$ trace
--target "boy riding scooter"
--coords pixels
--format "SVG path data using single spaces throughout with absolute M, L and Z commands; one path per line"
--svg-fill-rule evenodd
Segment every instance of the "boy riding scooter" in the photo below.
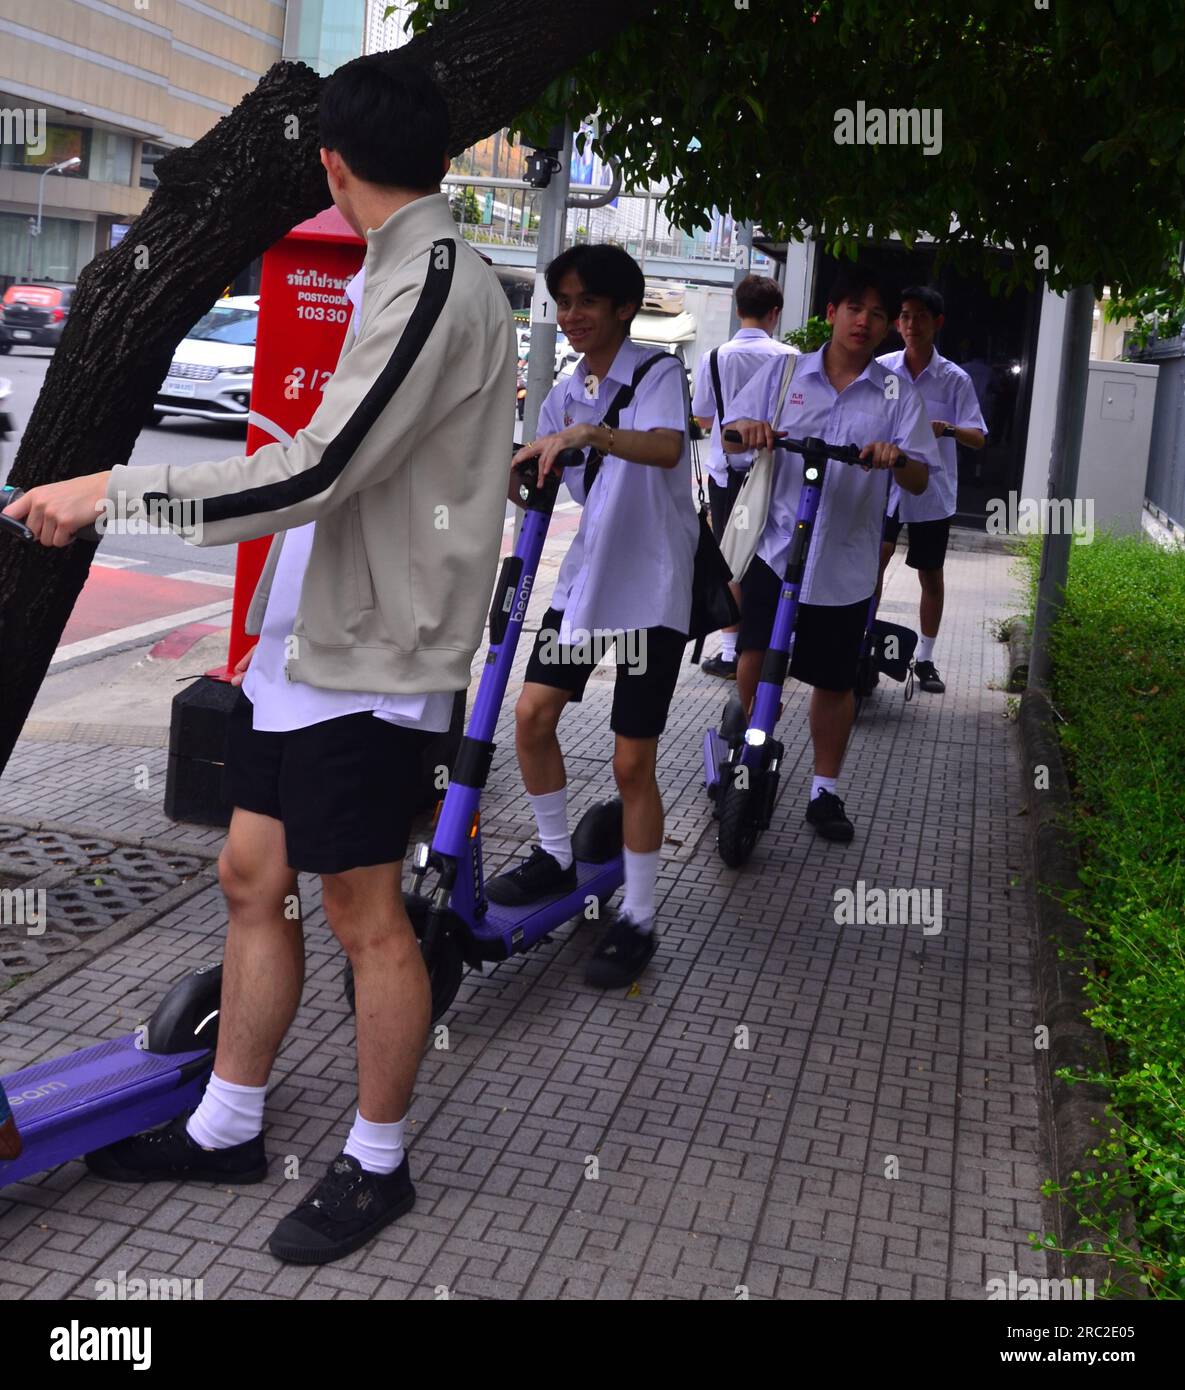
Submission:
M 625 897 L 587 965 L 586 981 L 601 989 L 628 985 L 640 974 L 656 950 L 653 931 L 658 867 L 663 839 L 663 809 L 655 773 L 657 749 L 675 687 L 689 625 L 697 521 L 692 499 L 687 433 L 689 406 L 682 364 L 669 354 L 650 352 L 626 336 L 646 287 L 640 267 L 620 248 L 601 245 L 572 247 L 550 263 L 546 279 L 561 329 L 583 357 L 570 378 L 556 383 L 541 409 L 539 437 L 516 453 L 514 463 L 538 458 L 541 481 L 565 448 L 590 449 L 584 468 L 567 468 L 563 479 L 584 510 L 541 625 L 516 708 L 516 750 L 541 840 L 524 863 L 486 883 L 487 898 L 496 903 L 517 906 L 571 890 L 577 881 L 568 822 L 566 775 L 556 727 L 568 701 L 579 701 L 606 642 L 617 641 L 618 664 L 610 724 L 615 736 L 613 767 L 623 806 Z
M 859 445 L 865 467 L 827 469 L 800 598 L 789 674 L 813 687 L 810 710 L 815 773 L 805 819 L 824 839 L 847 843 L 855 834 L 836 784 L 854 715 L 854 691 L 870 599 L 875 589 L 889 471 L 904 491 L 921 495 L 940 462 L 920 398 L 908 380 L 890 373 L 873 359 L 897 308 L 876 275 L 858 266 L 842 269 L 828 296 L 827 318 L 833 329 L 830 343 L 800 359 L 777 421 L 777 433 Z M 743 577 L 737 689 L 747 711 L 752 703 L 770 636 L 789 552 L 801 481 L 800 470 L 777 466 L 768 514 L 755 557 Z M 735 397 L 727 427 L 739 435 L 739 442 L 725 441 L 725 451 L 769 447 L 776 435 L 773 425 L 783 365 L 776 357 Z

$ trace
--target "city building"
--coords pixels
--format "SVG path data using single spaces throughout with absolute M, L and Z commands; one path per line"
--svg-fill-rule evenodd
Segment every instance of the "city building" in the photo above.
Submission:
M 0 288 L 29 277 L 71 282 L 94 255 L 115 245 L 145 205 L 155 184 L 154 165 L 168 150 L 193 143 L 236 105 L 283 52 L 286 0 L 174 0 L 166 5 L 134 0 L 119 5 L 103 0 L 5 0 L 0 22 Z M 358 53 L 361 43 L 361 6 L 354 0 L 340 2 L 358 14 Z M 294 11 L 311 0 L 291 0 Z M 40 235 L 34 235 L 40 205 Z

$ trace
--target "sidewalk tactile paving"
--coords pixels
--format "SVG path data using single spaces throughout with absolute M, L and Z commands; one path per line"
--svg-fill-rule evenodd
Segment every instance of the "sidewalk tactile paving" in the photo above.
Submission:
M 847 848 L 809 839 L 801 820 L 810 771 L 803 688 L 788 682 L 782 728 L 786 749 L 779 811 L 744 871 L 722 866 L 700 775 L 701 730 L 718 716 L 728 690 L 687 664 L 658 758 L 668 837 L 659 878 L 659 950 L 635 997 L 589 991 L 581 977 L 594 934 L 584 923 L 563 928 L 536 951 L 466 978 L 449 1018 L 450 1049 L 426 1051 L 408 1126 L 418 1206 L 369 1247 L 328 1268 L 288 1270 L 266 1253 L 266 1236 L 340 1148 L 355 1107 L 353 1029 L 340 991 L 341 955 L 321 915 L 316 881 L 302 877 L 307 952 L 305 1000 L 274 1072 L 266 1122 L 273 1172 L 266 1184 L 234 1192 L 176 1185 L 109 1189 L 75 1163 L 16 1188 L 0 1205 L 0 1291 L 11 1297 L 94 1297 L 96 1279 L 157 1273 L 203 1279 L 205 1298 L 984 1298 L 989 1277 L 1047 1272 L 1026 1236 L 1040 1227 L 1042 1166 L 1032 1034 L 1032 928 L 1024 885 L 1019 768 L 1001 691 L 1005 660 L 986 623 L 1015 610 L 1007 557 L 981 549 L 948 556 L 946 614 L 937 657 L 948 693 L 903 701 L 901 687 L 884 680 L 856 726 L 840 788 L 858 832 Z M 116 1035 L 143 1020 L 172 980 L 221 953 L 223 902 L 211 887 L 0 1021 L 4 1069 Z M 172 824 L 162 814 L 164 750 L 21 742 L 2 781 L 12 815 L 217 849 L 222 832 Z M 594 682 L 561 724 L 573 820 L 612 789 L 609 682 Z M 513 698 L 506 701 L 483 818 L 487 871 L 494 872 L 535 835 L 513 758 Z M 864 885 L 942 890 L 942 929 L 836 923 L 834 891 Z M 914 621 L 918 585 L 898 559 L 890 573 L 885 610 Z M 132 766 L 147 766 L 154 796 L 137 791 Z M 286 1181 L 278 1157 L 297 1156 L 301 1176 Z M 549 594 L 552 554 L 536 594 Z

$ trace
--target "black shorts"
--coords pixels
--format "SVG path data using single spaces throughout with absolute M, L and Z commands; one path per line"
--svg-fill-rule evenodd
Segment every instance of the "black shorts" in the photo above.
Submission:
M 722 543 L 726 527 L 742 485 L 747 475 L 745 471 L 739 471 L 729 468 L 727 486 L 721 486 L 710 475 L 708 479 L 709 495 L 709 509 L 712 532 L 718 543 Z
M 929 521 L 903 523 L 897 516 L 886 516 L 882 540 L 895 546 L 903 526 L 908 526 L 908 546 L 906 558 L 906 565 L 919 570 L 930 571 L 943 569 L 951 522 L 950 517 Z
M 688 637 L 667 627 L 652 627 L 627 634 L 617 642 L 617 669 L 610 722 L 611 731 L 622 736 L 641 739 L 658 737 L 664 730 Z M 578 646 L 562 647 L 557 642 L 563 611 L 550 608 L 545 612 L 523 680 L 568 692 L 572 701 L 579 703 L 598 660 L 609 652 L 611 639 L 606 639 L 603 649 L 598 651 L 593 639 L 596 634 L 589 634 L 583 652 Z
M 255 731 L 252 725 L 252 703 L 241 690 L 229 718 L 222 786 L 224 800 L 234 806 L 279 820 L 284 827 L 288 865 L 295 870 L 319 874 L 339 873 L 355 868 L 402 861 L 423 786 L 423 753 L 436 734 L 393 724 L 368 712 L 347 715 L 288 732 Z
M 789 674 L 805 684 L 833 691 L 845 691 L 855 688 L 870 596 L 858 602 L 840 606 L 799 604 Z M 755 556 L 742 579 L 741 625 L 738 641 L 738 651 L 768 648 L 782 586 L 781 580 L 765 562 Z

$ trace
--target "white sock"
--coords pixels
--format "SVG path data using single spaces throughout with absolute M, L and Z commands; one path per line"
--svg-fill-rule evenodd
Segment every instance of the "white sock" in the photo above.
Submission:
M 566 800 L 567 790 L 566 786 L 556 791 L 539 795 L 527 795 L 537 823 L 542 848 L 556 859 L 562 869 L 567 869 L 573 862 L 570 833 L 568 828 Z
M 722 660 L 730 662 L 736 660 L 736 654 L 738 633 L 734 631 L 723 631 L 721 635 L 721 647 L 720 656 Z
M 837 778 L 823 777 L 817 775 L 813 777 L 810 799 L 812 801 L 817 798 L 821 791 L 826 791 L 834 795 L 837 787 Z
M 194 1142 L 207 1149 L 225 1149 L 247 1142 L 262 1133 L 267 1085 L 257 1087 L 228 1083 L 213 1073 L 198 1107 L 187 1123 L 187 1132 Z
M 622 910 L 636 925 L 643 934 L 651 932 L 656 908 L 656 885 L 661 851 L 638 853 L 625 848 L 623 852 L 625 888 Z
M 915 653 L 915 661 L 920 662 L 932 661 L 933 653 L 936 637 L 927 637 L 920 634 Z
M 354 1157 L 365 1171 L 387 1175 L 394 1173 L 403 1161 L 404 1151 L 403 1136 L 406 1119 L 391 1123 L 378 1123 L 367 1121 L 358 1110 L 344 1148 L 345 1153 Z

